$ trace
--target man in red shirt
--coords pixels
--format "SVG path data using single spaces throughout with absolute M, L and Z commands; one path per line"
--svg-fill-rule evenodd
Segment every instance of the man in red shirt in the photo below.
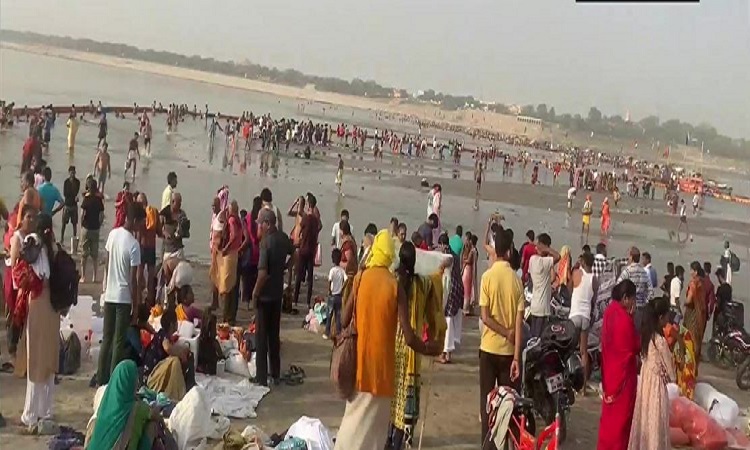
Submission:
M 112 228 L 117 228 L 122 226 L 125 222 L 126 217 L 126 213 L 128 206 L 132 201 L 132 196 L 130 190 L 130 183 L 124 181 L 122 190 L 118 193 L 115 202 L 115 220 Z
M 528 230 L 526 234 L 528 241 L 524 243 L 521 250 L 522 264 L 522 279 L 525 284 L 528 280 L 529 276 L 529 261 L 531 257 L 537 253 L 537 249 L 535 243 L 535 234 L 533 230 Z

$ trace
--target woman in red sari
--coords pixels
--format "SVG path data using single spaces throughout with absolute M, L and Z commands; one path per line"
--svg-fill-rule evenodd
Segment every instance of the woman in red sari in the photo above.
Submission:
M 597 450 L 627 450 L 636 399 L 638 370 L 637 359 L 640 349 L 640 341 L 632 317 L 635 307 L 636 286 L 629 280 L 623 280 L 612 289 L 612 301 L 605 311 L 601 335 L 602 357 L 602 383 L 603 397 Z

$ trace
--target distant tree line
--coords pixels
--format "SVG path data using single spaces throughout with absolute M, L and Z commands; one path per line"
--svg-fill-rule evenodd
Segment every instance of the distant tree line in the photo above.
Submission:
M 659 117 L 651 115 L 637 121 L 627 121 L 620 115 L 605 116 L 597 107 L 591 107 L 586 117 L 576 114 L 556 114 L 555 107 L 549 107 L 545 104 L 540 104 L 535 107 L 531 104 L 521 107 L 521 114 L 536 117 L 548 122 L 559 124 L 561 128 L 575 132 L 593 133 L 636 142 L 641 146 L 649 146 L 653 143 L 658 143 L 660 155 L 667 146 L 679 144 L 694 147 L 700 152 L 701 145 L 712 154 L 731 157 L 740 157 L 750 155 L 750 140 L 740 138 L 736 139 L 720 134 L 711 124 L 703 123 L 696 126 L 676 119 L 672 119 L 662 122 Z
M 139 48 L 128 45 L 10 30 L 0 30 L 0 40 L 13 42 L 39 44 L 193 69 L 297 87 L 312 85 L 320 91 L 373 98 L 393 98 L 412 99 L 411 95 L 406 90 L 383 86 L 374 81 L 356 78 L 350 81 L 332 77 L 323 77 L 306 74 L 293 69 L 282 70 L 245 61 L 240 63 L 196 56 L 186 56 L 170 52 Z M 619 115 L 605 116 L 597 107 L 591 107 L 586 117 L 576 114 L 557 114 L 553 105 L 540 104 L 523 106 L 519 114 L 539 118 L 546 122 L 559 124 L 561 128 L 574 132 L 594 133 L 639 142 L 639 145 L 649 145 L 653 142 L 658 142 L 661 149 L 670 144 L 685 144 L 700 148 L 702 143 L 713 154 L 734 157 L 750 156 L 750 139 L 735 139 L 719 134 L 713 126 L 703 123 L 696 126 L 674 119 L 663 122 L 656 116 L 648 116 L 636 122 L 627 121 Z M 512 113 L 508 106 L 498 103 L 485 103 L 470 95 L 454 96 L 429 89 L 414 96 L 416 100 L 436 104 L 446 110 L 483 109 L 502 114 Z

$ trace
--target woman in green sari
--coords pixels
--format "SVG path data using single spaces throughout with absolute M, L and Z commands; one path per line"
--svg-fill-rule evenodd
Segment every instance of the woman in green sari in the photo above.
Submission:
M 446 329 L 446 323 L 442 308 L 442 271 L 434 276 L 428 277 L 415 274 L 416 251 L 414 245 L 408 241 L 404 241 L 399 252 L 400 263 L 397 272 L 399 283 L 407 295 L 410 323 L 417 336 L 425 330 L 426 334 L 423 338 L 438 342 L 443 342 Z M 419 415 L 421 379 L 420 377 L 421 359 L 420 355 L 406 345 L 403 332 L 399 324 L 397 330 L 395 347 L 396 391 L 391 403 L 391 422 L 388 432 L 388 448 L 395 450 L 410 448 Z
M 153 416 L 150 407 L 142 401 L 136 398 L 136 392 L 138 388 L 138 371 L 135 363 L 130 360 L 124 360 L 117 365 L 113 372 L 97 411 L 94 423 L 90 424 L 87 432 L 85 450 L 151 450 L 154 436 L 146 431 Z

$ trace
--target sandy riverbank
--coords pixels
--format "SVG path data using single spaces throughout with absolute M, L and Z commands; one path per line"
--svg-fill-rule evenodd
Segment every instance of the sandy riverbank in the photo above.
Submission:
M 408 115 L 424 120 L 442 121 L 455 125 L 466 127 L 484 128 L 506 133 L 514 133 L 523 132 L 524 125 L 518 123 L 514 116 L 476 111 L 444 111 L 435 106 L 420 104 L 412 104 L 399 100 L 373 99 L 334 93 L 317 91 L 313 86 L 300 88 L 196 70 L 110 56 L 41 45 L 22 44 L 5 42 L 1 44 L 2 48 L 89 63 L 110 67 L 131 70 L 234 88 L 254 91 L 302 100 L 333 104 L 353 108 Z
M 302 317 L 286 315 L 282 316 L 282 368 L 288 368 L 290 364 L 300 365 L 308 375 L 302 386 L 279 386 L 262 400 L 257 411 L 259 417 L 254 420 L 232 420 L 232 427 L 241 430 L 249 423 L 256 424 L 269 434 L 283 431 L 301 416 L 306 415 L 319 418 L 333 431 L 338 428 L 345 406 L 334 394 L 328 376 L 331 342 L 300 328 Z M 422 416 L 426 418 L 423 449 L 475 449 L 479 447 L 478 363 L 476 352 L 479 343 L 478 324 L 475 318 L 466 321 L 462 345 L 454 357 L 454 364 L 446 366 L 424 362 L 424 379 L 428 386 L 423 389 Z M 55 420 L 83 431 L 90 415 L 94 390 L 88 387 L 88 381 L 93 373 L 95 362 L 88 361 L 77 375 L 63 378 L 55 393 Z M 16 426 L 22 410 L 25 391 L 25 381 L 8 374 L 0 374 L 0 410 L 10 425 L 0 431 L 3 448 L 46 449 L 46 439 L 20 435 L 20 427 Z M 594 448 L 599 425 L 600 402 L 597 396 L 577 399 L 570 416 L 569 439 L 566 448 Z M 732 374 L 703 363 L 700 379 L 709 383 L 737 400 L 742 408 L 750 407 L 749 398 L 738 391 Z M 208 304 L 209 298 L 207 268 L 199 267 L 196 271 L 196 297 L 201 303 Z M 98 295 L 98 286 L 87 284 L 82 286 L 81 294 Z M 247 323 L 252 315 L 243 304 L 240 314 L 240 323 Z M 319 273 L 315 291 L 319 292 L 323 286 Z M 4 332 L 0 340 L 0 347 L 6 349 Z

